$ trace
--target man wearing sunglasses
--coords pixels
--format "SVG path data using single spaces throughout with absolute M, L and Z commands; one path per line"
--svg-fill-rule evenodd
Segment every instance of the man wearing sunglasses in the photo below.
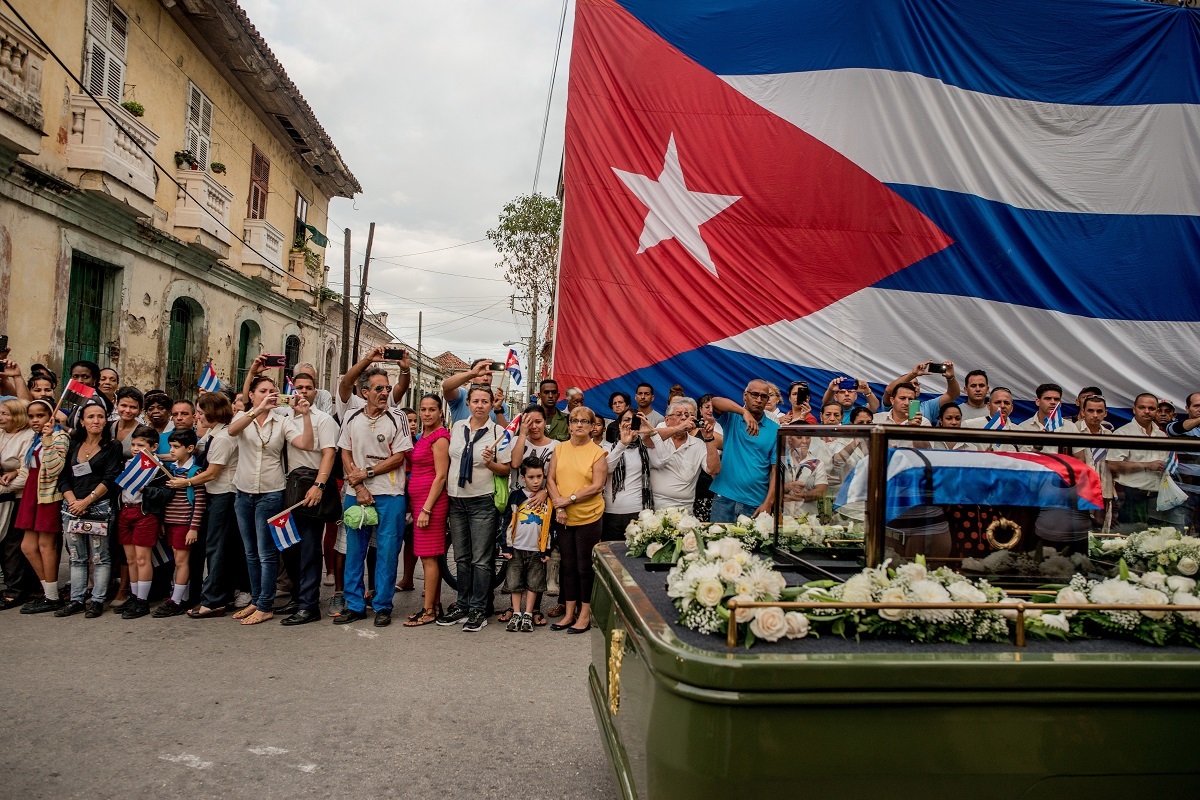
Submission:
M 711 515 L 712 522 L 734 522 L 739 515 L 753 516 L 773 508 L 776 470 L 776 442 L 779 424 L 763 412 L 770 395 L 770 388 L 766 381 L 757 379 L 749 382 L 743 394 L 743 405 L 722 397 L 713 397 L 712 404 L 714 417 L 724 430 L 724 447 L 720 470 L 713 481 L 711 489 L 714 494 Z

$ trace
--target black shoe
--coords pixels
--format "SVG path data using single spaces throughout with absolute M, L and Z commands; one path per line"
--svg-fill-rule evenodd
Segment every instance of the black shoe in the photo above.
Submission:
M 281 625 L 288 626 L 300 625 L 319 620 L 322 617 L 319 611 L 306 610 L 302 609 L 281 620 Z
M 166 618 L 180 615 L 184 613 L 184 608 L 169 598 L 152 613 L 153 618 Z
M 300 605 L 298 600 L 292 600 L 281 608 L 273 612 L 282 616 L 290 616 L 296 614 L 300 609 Z
M 333 624 L 348 624 L 360 620 L 367 619 L 367 614 L 363 611 L 355 611 L 348 608 L 343 613 L 333 619 Z
M 382 610 L 376 612 L 373 623 L 375 627 L 385 627 L 391 624 L 392 618 L 390 610 Z
M 567 634 L 582 634 L 588 632 L 592 627 L 590 622 L 583 628 L 567 627 Z
M 85 615 L 85 618 L 92 619 L 102 616 L 104 613 L 104 604 L 100 601 L 92 601 L 88 603 Z
M 462 630 L 466 632 L 477 632 L 487 625 L 487 618 L 484 614 L 476 611 L 470 613 L 466 622 L 463 626 Z
M 565 620 L 559 623 L 553 623 L 549 626 L 552 631 L 560 631 L 569 629 L 573 625 L 575 620 Z
M 452 606 L 435 620 L 439 626 L 451 626 L 465 621 L 468 617 L 466 610 L 456 606 Z
M 124 605 L 121 614 L 122 619 L 129 620 L 139 618 L 148 615 L 150 611 L 149 603 L 136 597 L 131 597 Z
M 7 610 L 22 605 L 22 601 L 16 596 L 10 597 L 0 597 L 0 610 Z
M 21 607 L 19 614 L 32 614 L 45 613 L 57 610 L 62 607 L 61 601 L 55 600 L 51 600 L 43 596 L 33 598 Z
M 54 612 L 55 617 L 66 617 L 86 611 L 86 607 L 84 603 L 80 601 L 70 601 Z

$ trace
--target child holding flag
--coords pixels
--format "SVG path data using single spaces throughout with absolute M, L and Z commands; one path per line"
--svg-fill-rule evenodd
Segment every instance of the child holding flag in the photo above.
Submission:
M 167 504 L 163 519 L 165 535 L 173 551 L 175 567 L 172 597 L 152 613 L 155 618 L 164 618 L 183 614 L 190 577 L 189 559 L 191 546 L 197 541 L 206 505 L 206 493 L 203 485 L 192 483 L 199 470 L 194 455 L 198 438 L 193 430 L 176 429 L 167 438 L 174 464 L 171 468 L 174 475 L 187 481 L 185 489 L 177 490 Z
M 25 491 L 21 499 L 14 524 L 16 528 L 24 532 L 21 549 L 41 581 L 46 596 L 32 599 L 21 608 L 21 614 L 45 613 L 59 610 L 64 604 L 59 598 L 58 575 L 61 546 L 62 518 L 59 508 L 62 498 L 57 487 L 59 476 L 65 464 L 70 438 L 53 420 L 54 407 L 51 401 L 40 399 L 31 402 L 27 409 L 28 422 L 37 436 L 23 460 L 28 471 Z
M 129 436 L 132 455 L 116 482 L 121 488 L 121 507 L 117 519 L 118 540 L 125 553 L 130 575 L 130 598 L 121 609 L 122 619 L 137 619 L 149 613 L 148 597 L 153 577 L 151 552 L 158 541 L 160 533 L 160 521 L 153 508 L 147 491 L 166 482 L 166 474 L 151 455 L 157 447 L 158 433 L 153 427 L 139 424 Z

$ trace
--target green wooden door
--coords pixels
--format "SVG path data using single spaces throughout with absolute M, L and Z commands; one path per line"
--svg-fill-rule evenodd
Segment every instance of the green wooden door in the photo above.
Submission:
M 250 322 L 244 322 L 240 325 L 237 364 L 236 382 L 235 391 L 241 393 L 250 361 L 248 353 L 253 332 Z
M 115 287 L 112 286 L 114 269 L 104 263 L 80 253 L 73 253 L 71 266 L 63 362 L 64 371 L 74 362 L 80 360 L 94 361 L 102 367 L 110 366 L 109 347 L 116 339 Z
M 168 345 L 166 383 L 166 390 L 174 399 L 193 399 L 197 391 L 196 380 L 199 374 L 198 349 L 195 342 L 194 319 L 193 311 L 186 301 L 181 298 L 176 300 L 172 306 Z

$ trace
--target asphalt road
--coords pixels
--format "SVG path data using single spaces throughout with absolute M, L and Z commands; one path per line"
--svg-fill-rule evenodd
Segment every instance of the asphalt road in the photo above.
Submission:
M 434 625 L 405 630 L 399 623 L 420 605 L 419 591 L 399 594 L 392 627 L 376 630 L 368 620 L 335 627 L 328 620 L 291 629 L 271 622 L 246 628 L 228 618 L 124 621 L 111 612 L 96 620 L 0 612 L 0 652 L 8 689 L 0 695 L 0 798 L 125 797 L 250 798 L 427 796 L 432 797 L 610 798 L 618 796 L 586 694 L 590 639 L 540 628 L 533 634 L 507 633 L 495 620 L 475 635 Z

